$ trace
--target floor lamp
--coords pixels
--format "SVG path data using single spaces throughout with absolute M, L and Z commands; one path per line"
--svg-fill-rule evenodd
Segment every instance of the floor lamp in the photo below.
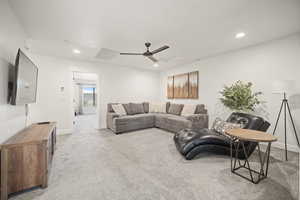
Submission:
M 285 146 L 285 155 L 286 161 L 288 160 L 287 153 L 287 118 L 288 116 L 289 117 L 292 123 L 294 133 L 299 147 L 299 141 L 296 129 L 293 118 L 291 112 L 287 97 L 286 96 L 286 92 L 290 91 L 293 86 L 294 81 L 289 81 L 291 80 L 287 81 L 277 81 L 273 83 L 273 93 L 277 94 L 281 94 L 284 96 L 283 97 L 280 109 L 277 117 L 276 122 L 274 129 L 273 134 L 274 135 L 277 129 L 278 123 L 283 109 L 284 119 L 284 126 Z

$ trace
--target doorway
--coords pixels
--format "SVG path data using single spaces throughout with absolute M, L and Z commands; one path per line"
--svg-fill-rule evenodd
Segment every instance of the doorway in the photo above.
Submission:
M 73 89 L 74 119 L 73 118 L 74 130 L 75 132 L 90 131 L 98 129 L 99 125 L 98 102 L 98 78 L 97 74 L 91 73 L 77 72 L 73 72 Z

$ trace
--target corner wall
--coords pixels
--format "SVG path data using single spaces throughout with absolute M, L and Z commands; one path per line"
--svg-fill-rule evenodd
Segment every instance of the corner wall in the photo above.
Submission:
M 166 95 L 167 76 L 170 75 L 199 70 L 199 100 L 171 100 L 172 102 L 183 103 L 204 103 L 209 110 L 210 125 L 217 116 L 226 119 L 231 112 L 223 107 L 219 100 L 220 96 L 219 92 L 225 84 L 229 85 L 238 80 L 249 81 L 254 84 L 254 90 L 263 92 L 262 99 L 267 102 L 264 106 L 259 108 L 255 113 L 261 116 L 268 120 L 272 125 L 268 131 L 272 133 L 275 121 L 280 107 L 282 96 L 274 94 L 272 94 L 272 82 L 275 80 L 296 80 L 296 90 L 290 95 L 289 100 L 295 123 L 297 127 L 299 138 L 300 139 L 300 50 L 300 33 L 289 37 L 282 39 L 228 53 L 204 59 L 197 62 L 173 69 L 168 70 L 161 73 L 161 91 L 162 99 L 167 100 Z M 295 137 L 293 133 L 291 123 L 288 121 L 288 132 L 287 132 L 289 148 L 293 150 L 297 150 Z M 281 120 L 276 135 L 279 136 L 279 141 L 276 145 L 282 147 L 284 141 L 283 124 Z

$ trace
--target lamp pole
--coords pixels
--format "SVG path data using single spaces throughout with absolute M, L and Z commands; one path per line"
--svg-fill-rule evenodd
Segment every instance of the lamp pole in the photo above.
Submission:
M 283 107 L 284 111 L 284 123 L 285 145 L 285 155 L 286 161 L 288 161 L 287 152 L 287 138 L 286 129 L 287 125 L 286 124 L 287 119 L 286 112 L 288 109 L 289 116 L 292 123 L 293 128 L 294 132 L 298 145 L 299 146 L 300 146 L 298 137 L 297 133 L 293 119 L 290 109 L 289 105 L 288 100 L 286 97 L 286 93 L 284 91 L 284 97 L 282 101 L 281 105 L 277 118 L 273 133 L 273 135 L 275 134 L 278 124 L 281 115 L 282 109 Z

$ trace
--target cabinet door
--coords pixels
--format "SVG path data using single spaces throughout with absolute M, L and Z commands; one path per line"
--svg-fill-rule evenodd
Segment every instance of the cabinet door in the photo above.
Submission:
M 44 157 L 43 152 L 43 144 L 27 144 L 27 145 L 16 147 L 10 148 L 8 151 L 8 193 L 11 193 L 41 185 L 42 181 L 43 173 Z

